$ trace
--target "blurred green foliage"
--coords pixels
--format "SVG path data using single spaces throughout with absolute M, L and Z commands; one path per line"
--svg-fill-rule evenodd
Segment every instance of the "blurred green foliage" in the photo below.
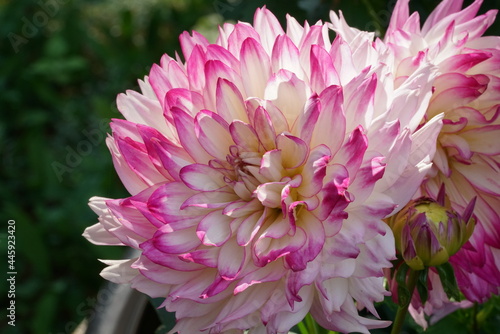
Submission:
M 121 248 L 94 246 L 81 237 L 83 230 L 98 221 L 87 205 L 88 198 L 95 195 L 116 198 L 128 196 L 114 172 L 109 153 L 104 142 L 110 118 L 120 117 L 114 102 L 117 94 L 128 89 L 138 89 L 137 80 L 147 74 L 150 67 L 165 53 L 172 55 L 179 49 L 178 36 L 182 31 L 195 29 L 214 39 L 217 25 L 229 20 L 251 21 L 256 8 L 265 4 L 284 22 L 286 12 L 301 21 L 308 20 L 313 23 L 319 19 L 328 20 L 328 9 L 342 10 L 349 23 L 362 29 L 383 31 L 387 24 L 394 1 L 372 0 L 299 0 L 295 1 L 227 0 L 123 0 L 86 1 L 70 0 L 0 0 L 0 130 L 1 174 L 0 201 L 2 220 L 0 235 L 0 258 L 6 259 L 6 221 L 11 219 L 16 221 L 16 330 L 6 325 L 6 309 L 3 303 L 0 312 L 0 333 L 71 333 L 84 318 L 92 314 L 93 299 L 103 282 L 98 274 L 102 267 L 97 258 L 119 258 L 124 254 Z M 412 6 L 424 16 L 435 6 L 436 0 L 413 1 Z M 498 309 L 496 301 L 481 310 L 487 322 Z M 499 0 L 490 0 L 483 8 L 499 8 Z M 0 300 L 5 300 L 7 285 L 0 283 Z M 496 23 L 492 31 L 498 33 L 500 25 Z M 2 266 L 2 275 L 8 271 Z

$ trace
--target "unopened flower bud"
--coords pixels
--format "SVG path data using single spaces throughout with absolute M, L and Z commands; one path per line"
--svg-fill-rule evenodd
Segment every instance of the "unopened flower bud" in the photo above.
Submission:
M 475 224 L 472 214 L 475 202 L 475 198 L 470 202 L 462 215 L 444 206 L 444 194 L 440 194 L 437 201 L 424 197 L 411 201 L 398 213 L 387 221 L 395 235 L 397 249 L 401 254 L 406 263 L 414 270 L 421 270 L 428 266 L 437 266 L 447 262 L 449 258 L 459 250 L 472 234 Z

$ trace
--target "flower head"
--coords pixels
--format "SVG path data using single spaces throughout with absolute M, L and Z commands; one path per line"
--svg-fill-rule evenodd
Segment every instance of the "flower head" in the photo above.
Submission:
M 420 27 L 418 13 L 409 14 L 408 0 L 398 0 L 389 27 L 383 41 L 377 44 L 379 51 L 388 52 L 394 56 L 393 70 L 396 88 L 402 84 L 424 64 L 431 63 L 438 67 L 439 74 L 433 84 L 434 90 L 429 107 L 420 121 L 424 124 L 435 115 L 444 114 L 443 126 L 437 142 L 436 153 L 433 160 L 434 167 L 428 178 L 422 185 L 420 194 L 436 199 L 442 183 L 446 188 L 446 197 L 454 211 L 462 212 L 472 199 L 476 198 L 474 213 L 477 219 L 475 230 L 468 242 L 450 259 L 461 291 L 469 301 L 484 302 L 493 294 L 500 294 L 500 227 L 500 190 L 498 179 L 500 160 L 500 145 L 497 139 L 500 132 L 500 36 L 482 36 L 495 19 L 498 10 L 490 10 L 483 14 L 476 15 L 483 1 L 477 0 L 462 10 L 463 1 L 443 0 Z M 428 300 L 435 305 L 424 308 L 427 314 L 449 305 L 445 294 L 442 300 Z M 423 318 L 416 310 L 413 315 L 419 319 Z M 423 307 L 416 306 L 421 312 Z M 356 43 L 351 39 L 350 44 Z
M 258 332 L 285 333 L 309 312 L 322 326 L 333 330 L 368 333 L 367 329 L 388 324 L 359 316 L 358 309 L 365 307 L 376 316 L 373 302 L 384 299 L 383 268 L 390 266 L 395 253 L 393 235 L 382 219 L 411 199 L 431 165 L 437 135 L 441 126 L 440 115 L 418 129 L 420 116 L 427 109 L 436 72 L 433 66 L 424 66 L 399 87 L 394 89 L 390 59 L 376 52 L 369 38 L 360 42 L 358 47 L 366 53 L 363 62 L 361 54 L 350 49 L 340 36 L 330 42 L 327 24 L 302 25 L 288 16 L 286 33 L 268 9 L 257 9 L 253 26 L 247 23 L 225 24 L 216 43 L 212 45 L 198 33 L 180 35 L 184 60 L 164 56 L 140 85 L 142 93 L 130 91 L 117 97 L 118 107 L 127 120 L 113 120 L 113 135 L 107 140 L 118 175 L 133 196 L 117 200 L 92 197 L 90 205 L 99 216 L 99 223 L 87 229 L 84 236 L 96 244 L 128 245 L 141 253 L 137 259 L 105 262 L 110 266 L 101 273 L 106 279 L 127 284 L 151 296 L 164 298 L 163 307 L 176 313 L 177 324 L 173 331 L 188 333 L 254 330 Z

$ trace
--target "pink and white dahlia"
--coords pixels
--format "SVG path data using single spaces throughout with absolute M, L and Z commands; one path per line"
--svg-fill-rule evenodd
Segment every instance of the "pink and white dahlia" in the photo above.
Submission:
M 324 327 L 332 330 L 368 333 L 369 328 L 384 327 L 389 323 L 361 317 L 357 310 L 365 307 L 377 316 L 373 303 L 384 299 L 383 268 L 390 267 L 395 252 L 393 234 L 382 219 L 412 198 L 430 167 L 436 139 L 442 124 L 439 116 L 417 129 L 429 103 L 436 70 L 431 66 L 423 66 L 396 89 L 389 58 L 377 53 L 370 40 L 360 41 L 358 50 L 352 50 L 340 36 L 331 43 L 327 24 L 301 26 L 291 17 L 287 17 L 286 33 L 271 12 L 264 8 L 256 10 L 253 26 L 247 23 L 225 24 L 216 43 L 211 44 L 197 32 L 180 36 L 184 60 L 164 56 L 140 85 L 142 92 L 129 91 L 118 96 L 117 105 L 126 120 L 114 120 L 111 125 L 113 133 L 107 140 L 117 172 L 132 196 L 124 199 L 91 198 L 90 206 L 99 216 L 99 223 L 88 228 L 84 234 L 92 243 L 104 245 L 125 245 L 137 249 L 140 254 L 136 259 L 104 262 L 109 265 L 101 275 L 115 283 L 126 283 L 152 297 L 164 297 L 163 308 L 176 313 L 177 323 L 171 333 L 241 333 L 249 328 L 251 333 L 286 333 L 309 312 Z
M 394 73 L 396 86 L 405 82 L 423 62 L 437 66 L 439 73 L 433 84 L 434 92 L 422 124 L 438 114 L 444 114 L 443 127 L 438 138 L 433 170 L 428 179 L 422 186 L 422 193 L 436 198 L 441 185 L 445 185 L 447 196 L 454 210 L 461 212 L 472 199 L 477 198 L 474 213 L 477 219 L 476 228 L 470 240 L 450 261 L 453 265 L 460 289 L 469 301 L 484 302 L 493 294 L 500 294 L 500 140 L 500 37 L 481 37 L 493 22 L 498 10 L 492 10 L 477 16 L 482 1 L 478 0 L 462 10 L 462 1 L 448 0 L 442 1 L 420 28 L 418 13 L 409 14 L 408 0 L 399 0 L 396 6 L 384 41 L 394 54 Z M 425 308 L 428 315 L 444 304 L 436 295 L 431 295 L 430 305 Z M 422 307 L 417 304 L 416 308 L 422 311 Z

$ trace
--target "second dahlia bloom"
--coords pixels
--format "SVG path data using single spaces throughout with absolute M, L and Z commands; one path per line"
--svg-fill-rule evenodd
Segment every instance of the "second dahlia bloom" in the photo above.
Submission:
M 389 50 L 394 57 L 393 69 L 396 87 L 405 82 L 424 63 L 430 63 L 438 67 L 438 75 L 433 84 L 434 92 L 428 109 L 420 124 L 424 124 L 435 115 L 444 114 L 443 127 L 437 141 L 437 152 L 433 161 L 434 167 L 427 180 L 422 184 L 421 193 L 435 199 L 442 184 L 446 186 L 446 196 L 452 208 L 461 213 L 472 199 L 477 198 L 474 212 L 477 222 L 474 232 L 469 240 L 459 252 L 450 258 L 460 289 L 469 301 L 484 302 L 493 294 L 500 294 L 500 185 L 499 181 L 500 151 L 500 55 L 500 36 L 482 36 L 495 19 L 498 10 L 491 10 L 481 15 L 476 15 L 483 1 L 477 0 L 462 10 L 463 1 L 447 0 L 441 2 L 421 27 L 418 13 L 409 14 L 408 0 L 398 0 L 384 40 L 378 44 L 385 51 Z M 444 294 L 433 294 L 425 307 L 425 313 L 430 314 L 441 308 L 446 308 L 449 301 Z M 425 325 L 423 313 L 424 309 L 417 301 L 412 312 Z M 433 279 L 435 286 L 440 280 Z
M 435 90 L 424 121 L 439 113 L 444 113 L 444 125 L 438 140 L 437 152 L 434 161 L 434 172 L 421 189 L 435 199 L 441 185 L 445 184 L 447 197 L 456 211 L 462 211 L 473 198 L 477 198 L 474 214 L 477 218 L 477 226 L 468 244 L 451 259 L 462 291 L 469 300 L 483 302 L 492 294 L 498 294 L 500 290 L 500 193 L 499 173 L 500 157 L 500 117 L 500 37 L 481 37 L 487 28 L 493 23 L 497 10 L 491 10 L 482 15 L 476 16 L 482 1 L 476 1 L 461 11 L 462 1 L 445 0 L 434 10 L 420 29 L 417 12 L 409 16 L 408 1 L 398 1 L 385 41 L 396 53 L 396 82 L 403 82 L 409 73 L 413 73 L 415 65 L 422 61 L 428 61 L 438 66 L 439 74 L 434 83 Z
M 177 324 L 171 332 L 188 333 L 244 333 L 286 333 L 309 312 L 323 327 L 344 332 L 368 332 L 368 328 L 383 327 L 389 323 L 360 317 L 357 310 L 365 307 L 376 316 L 373 303 L 384 299 L 383 268 L 390 267 L 395 252 L 392 232 L 382 220 L 411 199 L 429 168 L 441 122 L 437 116 L 425 126 L 417 129 L 419 119 L 428 107 L 435 71 L 432 66 L 423 66 L 402 85 L 394 90 L 391 69 L 368 41 L 363 46 L 368 52 L 361 63 L 340 37 L 330 42 L 327 25 L 302 26 L 288 16 L 286 33 L 271 12 L 264 8 L 256 11 L 253 27 L 248 23 L 225 24 L 215 45 L 197 33 L 184 33 L 181 38 L 184 61 L 164 56 L 140 85 L 142 93 L 131 91 L 118 97 L 118 107 L 127 120 L 113 120 L 113 134 L 107 141 L 119 176 L 132 196 L 124 199 L 91 198 L 90 206 L 99 216 L 99 223 L 87 229 L 84 235 L 93 243 L 107 245 L 127 245 L 140 251 L 137 259 L 107 262 L 102 275 L 113 282 L 126 283 L 152 297 L 165 297 L 162 307 L 176 313 Z

